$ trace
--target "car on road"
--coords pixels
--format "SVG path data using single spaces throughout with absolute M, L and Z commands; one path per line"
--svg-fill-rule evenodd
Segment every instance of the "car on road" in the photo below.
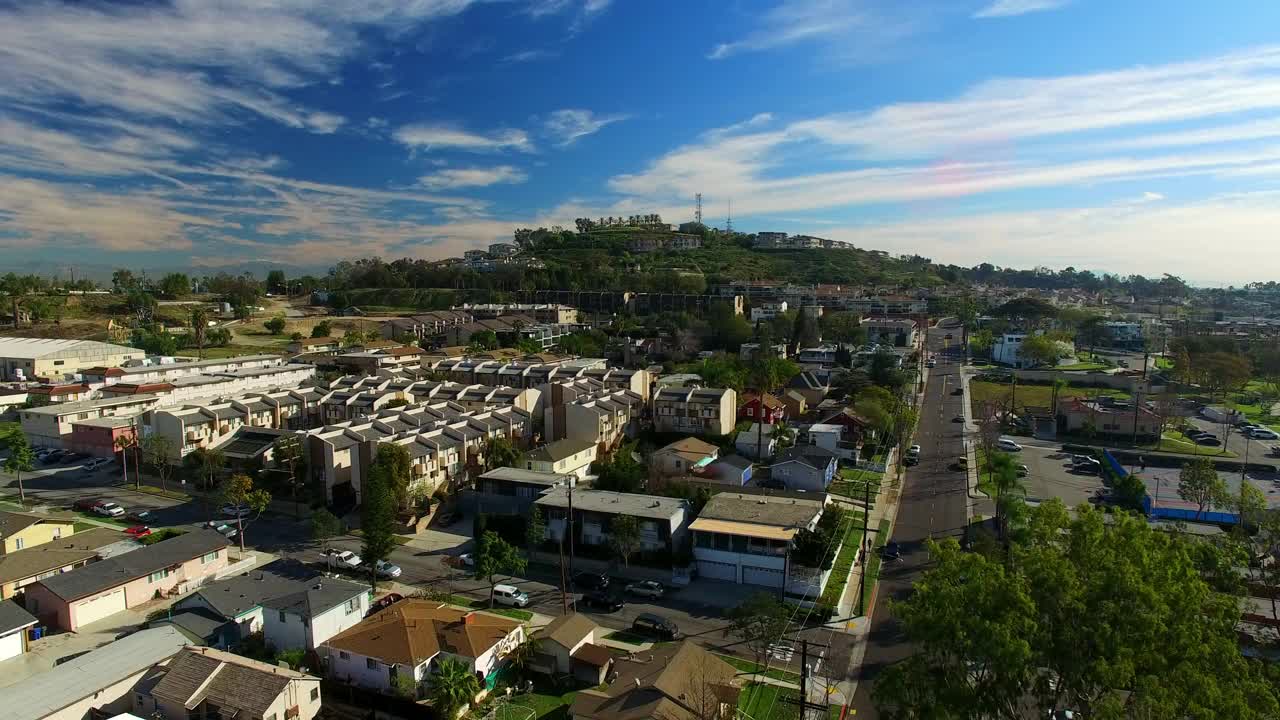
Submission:
M 244 505 L 229 504 L 222 507 L 221 512 L 223 516 L 231 518 L 242 518 L 251 515 L 251 509 Z
M 351 551 L 332 548 L 325 552 L 323 556 L 331 567 L 337 567 L 349 569 L 354 569 L 359 568 L 362 562 L 360 556 Z
M 206 523 L 205 527 L 214 530 L 228 539 L 235 538 L 238 534 L 238 529 L 219 520 L 213 520 Z
M 115 502 L 101 502 L 94 506 L 92 510 L 95 514 L 112 518 L 122 517 L 126 515 L 125 509 Z
M 374 566 L 374 572 L 378 577 L 386 579 L 394 579 L 400 577 L 402 573 L 401 567 L 385 560 L 378 560 Z
M 1000 438 L 997 442 L 997 447 L 1001 450 L 1007 452 L 1019 452 L 1023 450 L 1023 446 L 1008 438 Z
M 968 461 L 967 456 L 957 456 L 954 461 L 954 466 L 961 470 L 968 470 Z
M 665 593 L 663 585 L 655 581 L 649 580 L 643 580 L 626 585 L 625 590 L 628 594 L 655 599 L 659 599 L 663 597 Z
M 964 393 L 964 389 L 962 385 L 953 389 L 950 394 L 954 396 L 962 396 Z
M 1072 472 L 1081 472 L 1096 473 L 1100 471 L 1102 466 L 1100 461 L 1092 457 L 1081 455 L 1072 456 Z
M 586 607 L 606 612 L 615 612 L 620 610 L 625 606 L 625 602 L 620 598 L 615 597 L 606 592 L 597 590 L 585 593 L 581 599 L 581 603 Z
M 130 527 L 124 530 L 125 534 L 135 539 L 147 536 L 153 533 L 148 526 L 139 525 Z
M 500 584 L 494 586 L 492 595 L 496 604 L 510 606 L 520 608 L 526 607 L 531 603 L 528 595 L 517 587 L 512 585 Z
M 935 360 L 931 358 L 930 359 L 926 361 L 926 367 L 929 368 L 934 368 L 936 365 L 936 360 Z
M 909 455 L 914 455 L 918 456 L 921 452 L 922 449 L 920 445 L 914 444 L 908 448 L 907 453 Z
M 1280 434 L 1268 428 L 1257 428 L 1249 433 L 1249 437 L 1256 440 L 1275 440 L 1280 439 Z
M 583 590 L 605 590 L 609 587 L 610 581 L 609 577 L 602 573 L 584 572 L 575 573 L 571 580 L 574 587 Z
M 919 456 L 907 455 L 904 459 L 904 463 L 906 466 L 911 467 L 918 465 L 920 462 Z
M 964 423 L 965 419 L 963 415 L 957 415 L 952 418 L 952 423 Z
M 669 641 L 678 640 L 681 636 L 678 626 L 667 618 L 651 613 L 642 613 L 633 621 L 632 629 L 636 632 Z
M 897 542 L 890 541 L 881 548 L 881 556 L 883 560 L 890 562 L 902 561 L 902 556 L 901 549 Z
M 473 553 L 464 553 L 459 555 L 457 559 L 460 564 L 466 567 L 474 567 L 476 562 Z
M 1025 477 L 1029 475 L 1029 469 L 1027 465 L 1023 464 L 1019 464 L 1016 468 L 1016 472 L 1018 477 Z
M 106 458 L 94 458 L 85 463 L 82 467 L 83 470 L 87 472 L 93 472 L 111 463 L 112 461 Z
M 134 511 L 127 514 L 125 519 L 134 522 L 144 525 L 149 525 L 155 523 L 155 514 L 148 510 L 142 510 L 138 511 Z
M 75 501 L 72 506 L 74 510 L 85 512 L 90 512 L 102 501 L 97 498 L 82 498 Z

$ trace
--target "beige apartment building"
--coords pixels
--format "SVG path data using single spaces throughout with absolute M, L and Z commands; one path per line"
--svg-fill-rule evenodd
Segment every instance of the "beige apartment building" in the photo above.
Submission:
M 653 420 L 655 429 L 659 432 L 699 435 L 727 435 L 732 432 L 736 420 L 737 393 L 732 389 L 674 387 L 661 389 L 654 396 Z

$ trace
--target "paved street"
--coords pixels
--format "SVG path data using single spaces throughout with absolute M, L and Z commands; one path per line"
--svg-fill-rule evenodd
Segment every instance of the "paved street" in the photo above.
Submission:
M 951 393 L 962 386 L 961 367 L 963 356 L 959 348 L 960 328 L 940 328 L 930 329 L 926 347 L 937 354 L 938 362 L 929 375 L 916 440 L 922 449 L 920 465 L 907 470 L 892 538 L 902 549 L 904 561 L 883 567 L 877 589 L 866 651 L 852 704 L 859 718 L 878 717 L 870 698 L 874 680 L 880 670 L 908 656 L 910 652 L 888 610 L 888 599 L 904 599 L 929 560 L 924 541 L 931 538 L 960 537 L 967 522 L 970 501 L 965 473 L 953 470 L 951 466 L 963 452 L 963 424 L 953 420 L 966 411 L 967 397 Z M 944 338 L 949 332 L 955 336 L 950 342 Z

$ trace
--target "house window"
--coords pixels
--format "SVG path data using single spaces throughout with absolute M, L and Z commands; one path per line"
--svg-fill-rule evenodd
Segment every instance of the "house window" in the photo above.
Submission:
M 318 701 L 320 692 L 318 688 L 312 688 L 310 692 L 310 699 L 313 701 Z M 342 653 L 340 654 L 344 655 L 347 653 Z
M 286 614 L 284 611 L 279 611 L 278 618 L 279 622 L 283 623 L 287 623 Z
M 349 655 L 346 651 L 339 651 L 339 658 L 343 660 L 349 660 L 350 656 Z
M 218 551 L 214 551 L 206 554 L 201 557 L 201 564 L 207 564 L 215 561 L 218 559 L 219 553 Z
M 351 614 L 359 611 L 360 607 L 359 598 L 352 598 L 347 601 L 345 606 L 346 614 Z
M 371 658 L 366 658 L 366 665 L 367 669 L 374 670 L 378 669 L 378 660 Z
M 16 549 L 20 550 L 24 548 L 25 542 L 23 538 L 19 537 L 20 538 L 15 538 L 15 545 Z
M 272 713 L 269 715 L 263 716 L 263 720 L 275 720 L 277 719 L 277 715 L 276 713 Z
M 171 574 L 171 570 L 168 568 L 151 573 L 148 578 L 149 583 L 155 583 L 167 577 Z

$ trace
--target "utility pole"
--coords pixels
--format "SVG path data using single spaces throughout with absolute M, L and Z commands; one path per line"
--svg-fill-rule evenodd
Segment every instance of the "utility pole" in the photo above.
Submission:
M 861 553 L 859 568 L 859 605 L 858 610 L 860 614 L 865 605 L 865 599 L 866 579 L 865 574 L 868 561 L 868 549 L 872 546 L 868 537 L 868 526 L 870 507 L 870 483 L 864 477 L 864 496 L 863 531 L 860 549 Z
M 800 699 L 785 697 L 781 700 L 787 704 L 797 705 L 800 709 L 800 720 L 805 720 L 811 711 L 820 712 L 824 718 L 828 710 L 828 704 L 810 702 L 807 695 L 810 670 L 808 659 L 809 640 L 801 639 L 801 646 Z M 829 647 L 824 644 L 819 647 Z
M 569 574 L 571 580 L 573 576 L 574 546 L 574 534 L 573 530 L 574 522 L 572 499 L 573 496 L 574 480 L 570 480 L 567 486 L 568 494 L 568 510 L 566 524 L 566 529 L 569 539 Z

